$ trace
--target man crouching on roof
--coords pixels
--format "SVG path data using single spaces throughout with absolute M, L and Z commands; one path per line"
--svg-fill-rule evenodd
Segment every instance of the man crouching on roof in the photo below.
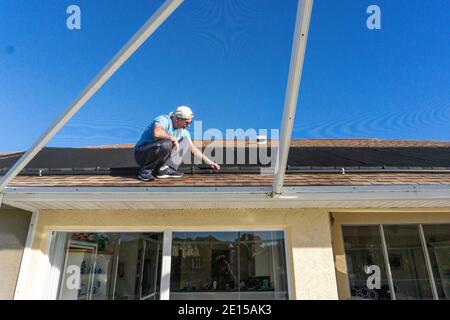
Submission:
M 156 178 L 178 178 L 184 175 L 177 170 L 187 150 L 189 150 L 195 156 L 203 160 L 215 170 L 220 170 L 220 166 L 203 154 L 200 150 L 196 148 L 191 140 L 190 134 L 187 128 L 191 123 L 194 115 L 191 109 L 186 106 L 179 106 L 176 110 L 168 115 L 161 115 L 155 118 L 149 126 L 144 131 L 140 139 L 135 146 L 135 160 L 139 164 L 140 168 L 138 175 L 138 179 L 145 181 L 150 181 Z

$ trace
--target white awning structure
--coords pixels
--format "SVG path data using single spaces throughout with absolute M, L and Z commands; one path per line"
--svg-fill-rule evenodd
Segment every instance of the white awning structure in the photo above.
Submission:
M 20 173 L 20 172 L 53 137 L 89 100 L 110 78 L 135 52 L 158 28 L 185 0 L 167 0 L 157 11 L 124 46 L 112 59 L 104 68 L 91 82 L 80 95 L 34 144 L 17 162 L 7 173 L 0 182 L 0 192 L 2 192 L 12 179 Z
M 34 144 L 14 165 L 6 174 L 0 182 L 0 197 L 13 178 L 19 174 L 36 155 L 52 138 L 90 99 L 131 56 L 185 0 L 167 0 L 126 44 L 91 82 L 80 95 Z M 298 94 L 311 16 L 313 0 L 298 0 L 298 5 L 289 73 L 281 129 L 280 143 L 272 189 L 263 194 L 278 197 L 283 193 L 283 185 L 293 125 L 297 103 Z M 10 195 L 10 190 L 8 190 L 8 198 Z M 76 197 L 76 193 L 70 192 Z
M 284 179 L 288 158 L 293 127 L 297 105 L 298 96 L 303 65 L 312 10 L 313 0 L 307 0 L 303 1 L 299 0 L 294 37 L 287 88 L 286 93 L 285 102 L 280 133 L 280 141 L 275 169 L 275 174 L 273 182 L 273 196 L 280 195 L 282 192 Z

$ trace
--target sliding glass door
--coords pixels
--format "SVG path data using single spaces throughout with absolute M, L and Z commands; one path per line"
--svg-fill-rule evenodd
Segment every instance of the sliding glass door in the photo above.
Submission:
M 154 300 L 162 298 L 179 299 L 289 299 L 284 231 L 236 231 L 214 232 L 168 232 L 162 233 L 111 233 L 81 232 L 65 233 L 60 231 L 54 239 L 59 252 L 52 260 L 54 269 L 61 270 L 54 277 L 59 279 L 57 298 L 68 300 Z
M 220 300 L 229 299 L 237 300 L 246 299 L 288 299 L 287 277 L 284 241 L 284 233 L 280 231 L 247 231 L 243 232 L 173 232 L 170 295 L 170 299 L 216 299 Z
M 423 225 L 423 230 L 427 247 L 427 250 L 430 258 L 430 262 L 433 273 L 434 281 L 436 288 L 436 292 L 439 298 L 442 299 L 450 300 L 450 224 L 444 225 Z
M 431 225 L 413 224 L 402 225 L 343 226 L 343 236 L 347 265 L 348 277 L 352 299 L 400 299 L 404 300 L 411 299 L 423 300 L 436 299 L 445 299 L 450 300 L 450 224 Z
M 161 275 L 162 247 L 163 233 L 65 233 L 65 256 L 61 274 L 58 298 L 66 300 L 130 300 L 159 299 L 160 281 Z

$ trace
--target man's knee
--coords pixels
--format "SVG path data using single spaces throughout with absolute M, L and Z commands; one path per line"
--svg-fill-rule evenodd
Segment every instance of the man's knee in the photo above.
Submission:
M 164 153 L 168 153 L 172 151 L 173 145 L 172 141 L 168 140 L 163 140 L 160 142 L 160 146 L 162 150 Z

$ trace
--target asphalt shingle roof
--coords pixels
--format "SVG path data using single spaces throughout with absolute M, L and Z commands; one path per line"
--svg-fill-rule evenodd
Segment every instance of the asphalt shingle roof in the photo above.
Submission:
M 116 177 L 108 175 L 78 175 L 38 176 L 17 176 L 10 184 L 10 186 L 19 187 L 45 186 L 54 187 L 123 187 L 172 186 L 272 186 L 272 175 L 248 174 L 186 174 L 183 178 L 173 179 L 158 179 L 154 181 L 147 182 L 143 182 L 133 177 Z M 286 174 L 284 186 L 360 186 L 383 185 L 433 185 L 446 184 L 450 185 L 450 173 L 351 173 L 347 174 L 331 173 L 297 173 L 293 174 Z
M 288 173 L 285 179 L 285 186 L 314 186 L 337 185 L 355 186 L 359 185 L 440 184 L 450 184 L 450 142 L 364 139 L 308 139 L 304 140 L 292 140 L 288 163 Z M 181 179 L 167 179 L 148 182 L 139 181 L 135 177 L 137 166 L 134 161 L 132 144 L 108 146 L 77 148 L 45 148 L 36 156 L 23 173 L 28 174 L 17 176 L 8 186 L 25 186 L 136 186 L 270 186 L 272 182 L 272 175 L 261 175 L 256 169 L 253 174 L 244 169 L 252 166 L 248 163 L 240 166 L 226 165 L 221 173 L 195 173 L 200 171 L 188 166 L 182 167 L 187 174 Z M 2 153 L 0 157 L 0 174 L 6 172 L 20 157 L 23 153 Z M 247 152 L 258 145 L 243 141 L 243 145 Z M 211 142 L 203 142 L 203 146 L 211 145 Z M 212 146 L 221 144 L 221 141 L 216 141 Z M 41 171 L 42 177 L 36 174 Z M 416 170 L 408 172 L 412 167 Z M 105 169 L 92 172 L 99 168 Z M 253 168 L 258 169 L 257 163 Z M 345 169 L 343 174 L 341 168 Z

